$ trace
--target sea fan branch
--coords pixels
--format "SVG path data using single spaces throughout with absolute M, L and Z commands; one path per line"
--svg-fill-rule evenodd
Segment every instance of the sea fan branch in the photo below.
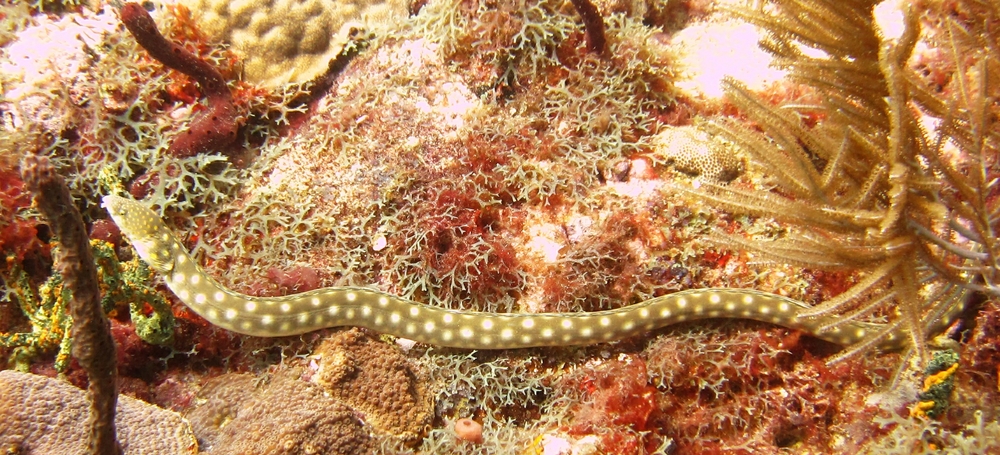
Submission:
M 849 289 L 806 312 L 808 316 L 836 319 L 823 327 L 833 329 L 849 322 L 888 318 L 888 325 L 871 338 L 836 357 L 835 362 L 876 346 L 893 347 L 909 345 L 913 352 L 924 356 L 926 335 L 944 329 L 963 308 L 969 293 L 979 289 L 996 294 L 1000 277 L 1000 220 L 1000 167 L 999 90 L 989 82 L 1000 67 L 999 34 L 985 18 L 1000 17 L 1000 5 L 958 0 L 969 13 L 965 22 L 953 17 L 938 18 L 957 71 L 946 89 L 932 86 L 907 65 L 921 33 L 918 15 L 905 11 L 905 30 L 900 38 L 879 43 L 871 15 L 874 1 L 776 0 L 773 6 L 735 13 L 771 32 L 761 45 L 777 57 L 778 65 L 788 69 L 792 80 L 809 85 L 823 98 L 818 107 L 772 107 L 734 81 L 724 83 L 730 100 L 754 124 L 751 128 L 732 118 L 707 122 L 706 131 L 726 138 L 769 178 L 765 187 L 705 185 L 688 193 L 734 213 L 771 217 L 787 225 L 790 231 L 779 240 L 756 240 L 723 233 L 709 240 L 756 252 L 762 258 L 818 269 L 856 269 L 858 280 Z M 818 114 L 819 124 L 806 127 L 795 113 L 803 108 Z M 827 54 L 804 53 L 803 45 Z

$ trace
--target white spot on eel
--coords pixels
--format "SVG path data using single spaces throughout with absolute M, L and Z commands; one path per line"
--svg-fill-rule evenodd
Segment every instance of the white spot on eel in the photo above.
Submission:
M 330 287 L 278 298 L 254 297 L 230 291 L 204 273 L 165 224 L 144 203 L 112 195 L 104 198 L 104 206 L 141 257 L 153 270 L 168 277 L 166 284 L 186 305 L 211 323 L 244 334 L 267 337 L 295 335 L 329 327 L 348 325 L 359 326 L 433 345 L 472 349 L 512 349 L 539 346 L 583 345 L 622 339 L 653 329 L 684 321 L 718 317 L 743 318 L 769 322 L 803 331 L 822 339 L 843 345 L 850 345 L 881 334 L 883 347 L 895 347 L 906 338 L 883 334 L 884 325 L 849 321 L 834 325 L 830 319 L 799 317 L 808 305 L 779 295 L 744 289 L 714 288 L 688 290 L 654 298 L 624 308 L 586 313 L 518 313 L 458 312 L 431 306 L 371 289 L 358 287 Z

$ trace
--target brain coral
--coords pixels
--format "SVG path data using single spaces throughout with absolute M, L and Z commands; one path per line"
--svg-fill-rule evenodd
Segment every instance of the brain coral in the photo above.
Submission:
M 372 442 L 365 429 L 352 410 L 337 400 L 325 395 L 320 388 L 298 379 L 281 376 L 274 377 L 269 384 L 255 387 L 256 379 L 250 375 L 238 374 L 227 374 L 211 380 L 199 393 L 199 406 L 191 410 L 187 415 L 205 453 L 250 455 L 259 454 L 277 455 L 314 454 L 367 454 L 373 451 Z
M 276 86 L 290 82 L 307 82 L 327 71 L 328 62 L 336 56 L 347 42 L 349 28 L 358 22 L 367 25 L 386 22 L 394 17 L 406 17 L 406 2 L 398 0 L 182 0 L 195 14 L 199 26 L 211 39 L 232 45 L 234 51 L 244 59 L 244 74 L 247 81 L 266 86 Z
M 355 328 L 337 334 L 323 342 L 315 352 L 319 359 L 319 371 L 314 381 L 321 385 L 334 397 L 348 404 L 365 415 L 365 420 L 378 429 L 411 442 L 417 441 L 428 428 L 432 411 L 430 398 L 423 376 L 418 369 L 403 356 L 395 346 L 378 341 Z
M 0 452 L 23 454 L 82 454 L 87 452 L 87 420 L 89 405 L 85 392 L 69 384 L 48 377 L 5 370 L 0 373 Z M 116 424 L 119 441 L 125 454 L 197 454 L 197 444 L 190 427 L 178 414 L 120 394 L 117 405 Z

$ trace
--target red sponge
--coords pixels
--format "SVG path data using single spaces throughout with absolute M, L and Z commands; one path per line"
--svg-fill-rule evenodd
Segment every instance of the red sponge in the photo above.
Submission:
M 179 157 L 189 157 L 203 152 L 218 151 L 231 145 L 237 138 L 238 120 L 231 93 L 222 75 L 209 63 L 199 58 L 178 45 L 167 40 L 159 33 L 153 20 L 146 10 L 137 3 L 128 2 L 120 10 L 121 20 L 137 41 L 152 57 L 168 67 L 183 73 L 195 79 L 199 84 L 208 104 L 208 110 L 200 114 L 191 124 L 170 146 L 169 153 Z

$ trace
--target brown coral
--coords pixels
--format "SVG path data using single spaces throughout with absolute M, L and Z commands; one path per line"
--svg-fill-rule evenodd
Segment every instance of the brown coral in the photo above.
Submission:
M 82 454 L 87 452 L 87 428 L 85 424 L 90 408 L 85 392 L 71 385 L 51 378 L 7 370 L 0 372 L 0 441 L 0 452 L 24 454 Z M 124 454 L 192 454 L 197 452 L 197 444 L 188 424 L 176 413 L 156 407 L 127 396 L 120 396 L 117 403 L 116 422 L 119 440 Z
M 88 452 L 117 455 L 123 453 L 116 439 L 115 420 L 117 371 L 114 341 L 102 306 L 96 265 L 82 216 L 76 208 L 64 179 L 58 174 L 48 158 L 28 155 L 22 164 L 22 178 L 35 197 L 37 206 L 61 244 L 56 267 L 64 280 L 65 288 L 72 296 L 68 306 L 74 322 L 70 333 L 73 339 L 72 354 L 88 374 L 91 410 L 88 416 Z
M 198 405 L 184 415 L 189 420 L 203 451 L 211 451 L 223 428 L 227 423 L 237 418 L 241 408 L 252 400 L 256 385 L 256 379 L 253 375 L 233 373 L 216 377 L 206 382 L 197 393 L 196 397 Z
M 347 32 L 361 23 L 370 24 L 382 23 L 405 17 L 406 3 L 400 0 L 381 1 L 377 0 L 278 0 L 233 2 L 226 0 L 184 0 L 198 18 L 198 24 L 211 38 L 232 45 L 235 52 L 244 58 L 244 73 L 248 81 L 270 87 L 278 86 L 290 82 L 302 83 L 313 79 L 325 73 L 329 61 L 339 53 L 347 42 Z
M 320 369 L 314 381 L 320 384 L 334 397 L 364 413 L 366 421 L 376 428 L 409 441 L 417 441 L 429 426 L 432 409 L 426 386 L 418 369 L 403 356 L 395 347 L 372 338 L 359 329 L 352 329 L 340 333 L 324 341 L 316 351 L 320 359 Z
M 205 402 L 187 414 L 206 454 L 266 454 L 271 455 L 292 454 L 366 454 L 372 451 L 372 442 L 364 428 L 350 409 L 336 400 L 325 395 L 320 388 L 296 379 L 280 376 L 257 389 L 253 388 L 254 378 L 248 375 L 228 374 L 214 379 L 198 395 Z

